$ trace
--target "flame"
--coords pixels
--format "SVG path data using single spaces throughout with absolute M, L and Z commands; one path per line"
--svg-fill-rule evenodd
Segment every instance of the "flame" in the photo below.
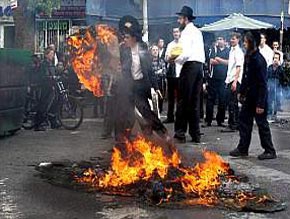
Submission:
M 182 168 L 182 171 L 186 174 L 180 178 L 183 187 L 186 193 L 193 193 L 198 195 L 201 199 L 205 199 L 207 204 L 211 204 L 216 201 L 216 197 L 215 193 L 216 189 L 220 186 L 221 182 L 220 180 L 220 176 L 228 173 L 229 169 L 229 164 L 224 161 L 220 156 L 213 152 L 209 151 L 204 151 L 203 154 L 205 161 L 202 163 L 197 163 L 195 167 L 186 169 Z
M 117 35 L 113 28 L 105 25 L 97 25 L 93 28 L 87 28 L 83 34 L 80 31 L 75 35 L 69 37 L 67 42 L 70 47 L 71 61 L 72 66 L 80 82 L 89 90 L 96 96 L 103 96 L 103 92 L 101 84 L 101 76 L 103 72 L 104 68 L 102 61 L 99 55 L 100 45 L 109 46 L 117 41 Z
M 145 140 L 146 139 L 142 137 L 138 137 L 135 141 L 131 143 L 127 141 L 126 145 L 126 149 L 129 154 L 124 158 L 122 158 L 122 154 L 120 150 L 115 147 L 113 150 L 111 162 L 111 170 L 104 176 L 97 180 L 97 187 L 118 187 L 131 184 L 136 182 L 140 180 L 147 180 L 157 171 L 158 175 L 162 178 L 166 176 L 169 166 L 177 167 L 180 163 L 178 152 L 174 152 L 171 157 L 165 157 L 162 148 L 157 146 L 150 142 Z M 87 182 L 91 180 L 91 184 L 96 184 L 92 181 L 97 179 L 94 178 L 95 173 L 92 173 L 90 169 L 84 173 L 84 177 L 80 180 L 83 182 Z
M 199 163 L 192 167 L 182 167 L 180 156 L 176 149 L 170 156 L 165 154 L 162 148 L 147 140 L 143 136 L 138 136 L 134 142 L 127 141 L 125 145 L 125 150 L 121 150 L 115 147 L 112 154 L 110 168 L 107 172 L 100 174 L 96 171 L 92 169 L 86 170 L 81 177 L 76 177 L 76 180 L 81 183 L 85 183 L 98 188 L 98 189 L 108 191 L 124 191 L 125 186 L 133 185 L 142 181 L 155 181 L 157 173 L 157 178 L 160 182 L 168 180 L 169 169 L 174 168 L 179 171 L 178 176 L 174 176 L 174 179 L 170 178 L 170 181 L 181 185 L 182 191 L 190 198 L 183 203 L 191 205 L 203 205 L 210 206 L 220 203 L 218 191 L 222 183 L 222 179 L 226 179 L 230 183 L 240 184 L 239 180 L 235 176 L 231 175 L 230 165 L 226 162 L 217 153 L 210 151 L 203 151 L 204 161 Z M 250 192 L 239 191 L 235 195 L 234 202 L 242 208 L 250 201 L 256 202 L 257 204 L 266 202 L 272 198 L 267 196 L 258 197 Z M 162 190 L 165 195 L 159 201 L 157 205 L 170 201 L 175 192 L 174 188 L 165 186 Z

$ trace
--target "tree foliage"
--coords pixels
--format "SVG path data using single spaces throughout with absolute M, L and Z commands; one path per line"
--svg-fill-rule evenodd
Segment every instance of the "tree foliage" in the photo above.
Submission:
M 37 14 L 43 14 L 49 16 L 51 16 L 52 12 L 57 9 L 60 8 L 61 2 L 61 0 L 29 0 L 28 5 L 29 9 L 34 11 Z

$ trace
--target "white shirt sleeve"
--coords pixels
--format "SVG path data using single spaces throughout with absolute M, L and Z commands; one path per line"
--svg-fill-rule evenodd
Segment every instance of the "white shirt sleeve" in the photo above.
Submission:
M 235 55 L 236 67 L 243 67 L 244 61 L 244 55 L 242 51 L 243 50 L 239 50 L 237 51 L 236 51 Z
M 190 34 L 186 33 L 182 36 L 181 43 L 183 51 L 181 55 L 176 58 L 175 62 L 182 65 L 189 59 L 191 55 L 192 43 L 192 37 L 194 37 Z
M 169 43 L 166 50 L 165 55 L 165 61 L 168 61 L 168 57 L 170 56 L 170 53 L 172 49 L 172 43 Z

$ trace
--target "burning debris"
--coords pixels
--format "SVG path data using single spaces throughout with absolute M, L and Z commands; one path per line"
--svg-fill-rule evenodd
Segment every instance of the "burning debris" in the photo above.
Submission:
M 119 48 L 118 37 L 117 33 L 113 28 L 106 25 L 96 25 L 81 30 L 68 38 L 68 42 L 72 66 L 80 81 L 84 86 L 96 96 L 103 96 L 103 93 L 101 81 L 101 77 L 104 72 L 114 73 L 118 72 L 119 60 Z
M 267 192 L 249 183 L 247 177 L 235 175 L 229 164 L 224 161 L 220 156 L 213 152 L 209 151 L 203 151 L 204 161 L 191 166 L 184 166 L 181 162 L 181 158 L 177 151 L 169 156 L 165 156 L 161 147 L 159 147 L 152 142 L 140 136 L 132 142 L 127 142 L 124 152 L 116 147 L 113 150 L 110 168 L 104 168 L 100 165 L 86 162 L 74 163 L 69 162 L 55 163 L 48 163 L 45 165 L 38 165 L 37 170 L 41 172 L 41 176 L 47 179 L 52 183 L 59 185 L 64 185 L 74 189 L 104 193 L 105 194 L 138 197 L 143 203 L 165 207 L 181 208 L 199 205 L 224 207 L 241 211 L 266 212 L 272 212 L 284 210 L 286 208 L 285 204 L 272 198 Z

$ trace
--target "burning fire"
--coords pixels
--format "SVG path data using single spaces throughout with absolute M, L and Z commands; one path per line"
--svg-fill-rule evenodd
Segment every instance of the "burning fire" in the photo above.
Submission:
M 115 45 L 117 41 L 117 34 L 114 29 L 106 25 L 97 25 L 94 27 L 90 27 L 83 31 L 79 31 L 78 33 L 74 35 L 69 37 L 68 42 L 69 47 L 70 45 L 71 60 L 72 66 L 74 70 L 77 75 L 80 82 L 89 90 L 96 96 L 102 96 L 103 92 L 101 82 L 101 76 L 103 72 L 105 67 L 104 62 L 101 58 L 100 51 L 102 46 L 107 47 L 111 45 Z
M 266 208 L 277 203 L 279 203 L 266 193 L 259 194 L 255 193 L 256 189 L 246 189 L 245 184 L 243 184 L 240 177 L 235 176 L 228 163 L 223 160 L 219 155 L 214 152 L 208 151 L 203 151 L 204 161 L 199 163 L 192 167 L 186 167 L 182 165 L 180 157 L 176 149 L 171 155 L 166 155 L 161 147 L 153 143 L 139 135 L 134 142 L 127 141 L 123 151 L 115 147 L 113 150 L 110 169 L 106 171 L 99 169 L 90 168 L 74 176 L 77 183 L 88 185 L 99 191 L 112 194 L 129 195 L 141 194 L 150 203 L 157 205 L 164 203 L 178 203 L 183 206 L 204 205 L 209 206 L 220 205 L 241 210 L 250 208 L 257 205 L 257 209 Z M 276 206 L 278 210 L 285 208 L 282 206 Z
M 174 168 L 180 172 L 176 178 L 173 181 L 181 184 L 184 193 L 189 194 L 193 194 L 197 197 L 199 197 L 199 204 L 214 204 L 217 198 L 216 194 L 217 188 L 221 185 L 220 176 L 227 175 L 230 169 L 229 164 L 224 161 L 220 156 L 213 152 L 207 151 L 203 153 L 205 159 L 204 162 L 196 164 L 194 167 L 182 167 L 181 164 L 180 156 L 176 150 L 171 156 L 166 156 L 162 148 L 155 145 L 143 137 L 139 136 L 135 141 L 126 143 L 125 156 L 118 148 L 114 147 L 111 162 L 111 167 L 105 174 L 99 175 L 95 170 L 91 169 L 86 170 L 81 177 L 77 177 L 77 182 L 85 183 L 101 189 L 120 188 L 137 183 L 141 181 L 149 181 L 157 173 L 159 178 L 163 180 L 167 178 L 169 169 Z M 170 188 L 164 188 L 167 193 L 172 193 L 174 189 Z

